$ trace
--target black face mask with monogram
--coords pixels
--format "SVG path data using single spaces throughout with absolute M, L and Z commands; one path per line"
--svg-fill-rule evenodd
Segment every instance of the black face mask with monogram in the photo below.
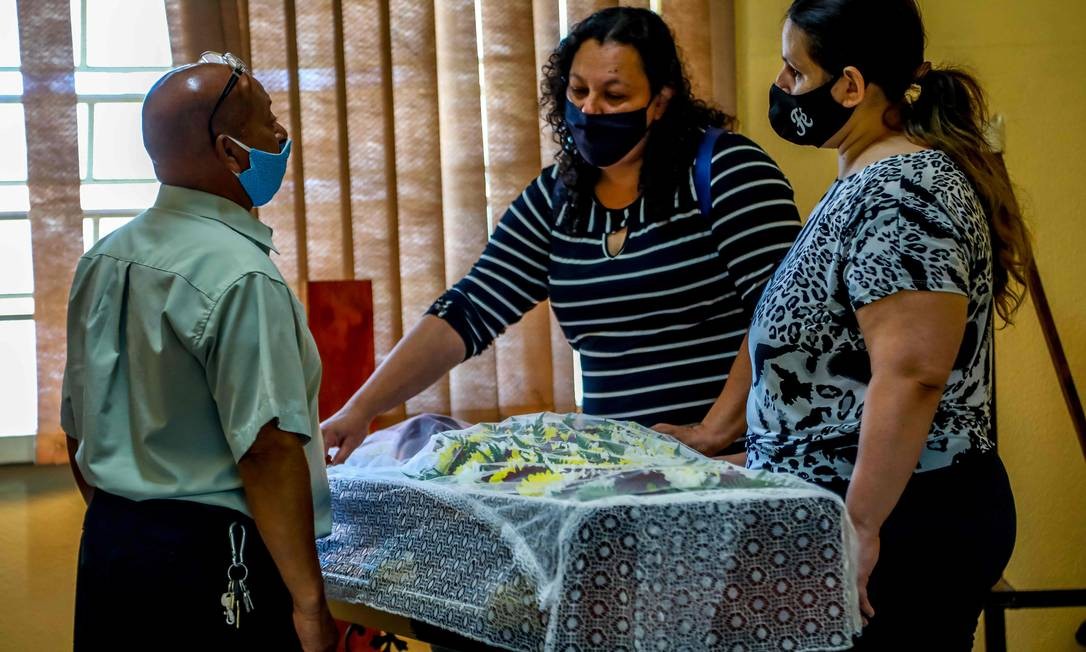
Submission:
M 774 84 L 770 87 L 769 110 L 769 119 L 776 133 L 785 139 L 796 144 L 820 147 L 842 128 L 854 112 L 854 108 L 847 108 L 838 103 L 832 96 L 831 89 L 841 75 L 836 75 L 826 83 L 808 92 L 797 95 L 790 94 Z

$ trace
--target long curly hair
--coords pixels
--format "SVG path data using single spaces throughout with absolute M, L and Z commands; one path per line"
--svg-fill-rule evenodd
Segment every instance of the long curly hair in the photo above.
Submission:
M 543 70 L 541 106 L 559 149 L 555 157 L 559 176 L 566 189 L 566 214 L 559 228 L 570 233 L 582 232 L 586 224 L 600 170 L 586 162 L 579 153 L 565 121 L 568 82 L 573 59 L 583 43 L 589 40 L 628 45 L 638 50 L 653 98 L 665 87 L 672 89 L 673 94 L 663 116 L 654 122 L 650 128 L 640 175 L 640 189 L 646 201 L 646 216 L 662 219 L 668 218 L 674 192 L 685 180 L 702 138 L 703 130 L 709 127 L 734 128 L 736 119 L 693 95 L 672 31 L 656 13 L 646 9 L 626 7 L 614 7 L 598 11 L 573 27 L 551 55 Z

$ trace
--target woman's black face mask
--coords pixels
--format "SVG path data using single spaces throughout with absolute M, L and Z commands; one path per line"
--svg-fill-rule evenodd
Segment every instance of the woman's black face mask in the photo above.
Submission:
M 565 111 L 565 121 L 572 137 L 582 158 L 593 166 L 602 168 L 610 166 L 621 160 L 641 141 L 648 129 L 647 120 L 648 106 L 632 111 L 620 113 L 586 114 L 567 99 Z
M 838 103 L 832 96 L 832 88 L 841 75 L 839 74 L 817 88 L 799 95 L 790 94 L 775 84 L 770 87 L 769 110 L 769 119 L 773 128 L 782 138 L 799 145 L 808 145 L 820 147 L 842 128 L 854 112 L 854 108 L 847 108 Z

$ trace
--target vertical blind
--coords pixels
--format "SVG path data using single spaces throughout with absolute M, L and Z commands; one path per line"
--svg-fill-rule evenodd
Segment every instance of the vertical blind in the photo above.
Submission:
M 510 201 L 552 160 L 555 147 L 539 116 L 540 69 L 566 29 L 598 9 L 619 4 L 652 8 L 662 14 L 675 31 L 697 93 L 731 110 L 734 106 L 734 69 L 730 2 L 699 0 L 610 1 L 606 0 L 212 0 L 165 0 L 175 65 L 191 62 L 204 50 L 233 51 L 247 61 L 272 98 L 273 108 L 294 139 L 290 168 L 277 199 L 259 210 L 259 218 L 273 228 L 280 255 L 274 260 L 304 303 L 307 281 L 355 279 L 373 280 L 376 353 L 379 362 L 441 292 L 469 269 Z M 67 293 L 82 234 L 69 0 L 22 0 L 18 3 L 27 130 L 35 284 L 39 401 L 38 462 L 63 461 L 64 443 L 58 419 Z M 545 302 L 527 315 L 484 354 L 460 366 L 433 387 L 387 416 L 393 418 L 429 411 L 479 421 L 530 411 L 574 409 L 572 352 Z
M 21 0 L 17 3 L 27 155 L 27 180 L 30 198 L 28 217 L 31 225 L 38 383 L 38 437 L 36 441 L 36 458 L 39 463 L 61 463 L 66 461 L 66 444 L 60 426 L 60 395 L 65 356 L 67 296 L 75 263 L 82 253 L 82 219 L 75 83 L 69 0 Z

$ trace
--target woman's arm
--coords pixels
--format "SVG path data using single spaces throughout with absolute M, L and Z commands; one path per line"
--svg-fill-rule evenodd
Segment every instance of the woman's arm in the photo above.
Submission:
M 338 412 L 321 425 L 326 451 L 334 447 L 340 448 L 331 464 L 343 463 L 364 439 L 374 418 L 426 389 L 463 360 L 482 353 L 503 331 L 549 295 L 547 283 L 552 213 L 550 192 L 553 180 L 548 171 L 532 182 L 507 210 L 472 269 L 431 307 L 428 314 L 399 342 L 373 375 Z
M 459 334 L 445 321 L 432 315 L 425 315 L 396 346 L 376 371 L 338 412 L 320 425 L 326 450 L 335 447 L 340 448 L 331 463 L 338 464 L 346 460 L 369 433 L 369 425 L 374 418 L 413 397 L 434 383 L 465 358 L 465 343 Z
M 743 319 L 749 324 L 762 289 L 793 242 L 800 227 L 799 215 L 793 200 L 793 190 L 773 159 L 752 141 L 738 134 L 724 132 L 715 143 L 710 173 L 711 213 L 709 226 L 722 262 L 727 267 L 735 294 L 731 304 L 743 310 Z M 700 424 L 688 425 L 657 424 L 654 429 L 670 434 L 702 453 L 714 454 L 746 435 L 745 407 L 751 384 L 751 368 L 746 337 L 744 337 L 721 393 Z M 728 459 L 741 464 L 743 458 Z
M 902 291 L 857 309 L 856 316 L 869 353 L 872 375 L 865 398 L 857 459 L 846 499 L 846 505 L 860 542 L 859 583 L 862 610 L 869 617 L 875 614 L 866 594 L 867 580 L 877 561 L 880 529 L 899 499 L 916 466 L 962 340 L 967 318 L 967 300 L 965 296 L 948 292 Z
M 701 423 L 689 425 L 656 424 L 653 429 L 672 435 L 687 445 L 704 454 L 709 455 L 719 452 L 745 435 L 746 429 L 745 408 L 750 389 L 752 375 L 746 335 L 738 351 L 721 394 L 714 403 Z

